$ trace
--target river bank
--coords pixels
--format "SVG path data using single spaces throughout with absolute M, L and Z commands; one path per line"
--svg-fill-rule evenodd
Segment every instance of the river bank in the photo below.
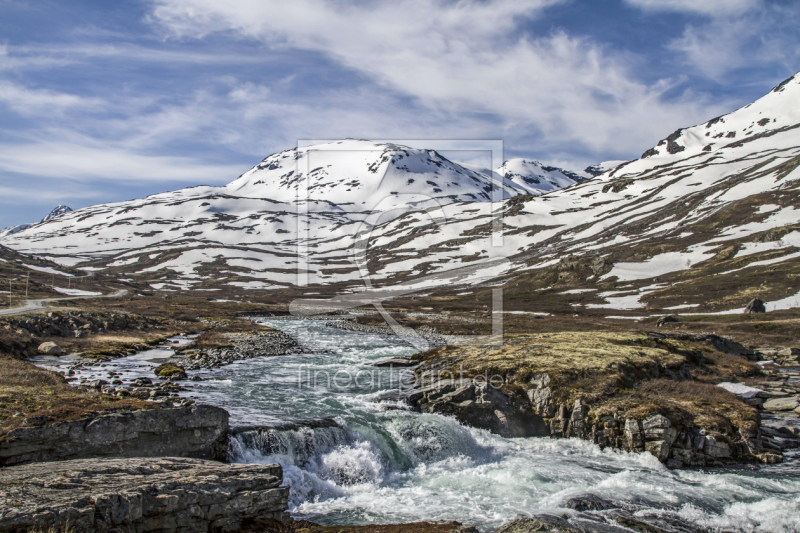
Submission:
M 225 366 L 188 371 L 189 380 L 178 383 L 164 382 L 183 388 L 168 398 L 193 398 L 197 404 L 218 405 L 230 413 L 232 431 L 229 450 L 236 465 L 281 464 L 289 491 L 288 507 L 295 519 L 326 525 L 359 525 L 454 520 L 488 533 L 519 517 L 565 516 L 575 531 L 627 531 L 619 520 L 634 519 L 666 532 L 679 526 L 688 532 L 721 529 L 733 531 L 793 531 L 798 504 L 786 496 L 800 491 L 792 454 L 780 465 L 695 469 L 669 471 L 651 454 L 620 452 L 575 439 L 509 438 L 460 423 L 453 417 L 411 411 L 399 393 L 409 369 L 374 367 L 372 363 L 395 357 L 410 357 L 416 350 L 397 337 L 327 328 L 322 320 L 260 319 L 262 325 L 281 330 L 296 341 L 302 351 L 277 357 L 257 357 L 235 361 Z M 136 379 L 175 355 L 168 342 L 148 359 L 141 353 L 79 370 L 86 381 L 95 376 Z M 593 498 L 603 502 L 601 511 L 589 507 Z

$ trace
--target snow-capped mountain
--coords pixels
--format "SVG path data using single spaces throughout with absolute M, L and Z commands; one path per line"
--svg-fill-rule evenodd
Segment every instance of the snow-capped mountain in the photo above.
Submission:
M 584 169 L 583 173 L 587 174 L 592 177 L 597 176 L 614 168 L 624 163 L 626 163 L 629 161 L 621 160 L 614 160 L 610 161 L 606 161 L 595 165 L 592 165 Z
M 297 260 L 293 257 L 307 248 L 310 267 L 340 264 L 335 276 L 324 273 L 323 267 L 314 275 L 323 280 L 357 279 L 358 272 L 351 263 L 352 247 L 358 233 L 410 210 L 435 209 L 454 201 L 475 204 L 517 196 L 528 192 L 497 175 L 476 171 L 448 160 L 437 153 L 393 144 L 348 140 L 285 151 L 269 157 L 225 187 L 200 186 L 150 196 L 144 199 L 94 206 L 67 213 L 8 238 L 8 245 L 26 253 L 43 255 L 70 265 L 104 258 L 110 267 L 130 267 L 133 274 L 176 268 L 184 277 L 201 278 L 193 272 L 197 266 L 213 262 L 250 271 L 271 271 L 272 283 L 296 284 Z M 265 286 L 261 282 L 246 286 Z M 267 277 L 257 272 L 255 278 Z
M 456 201 L 479 201 L 500 200 L 524 193 L 516 184 L 468 169 L 443 157 L 435 151 L 415 149 L 400 145 L 348 139 L 346 140 L 289 150 L 269 156 L 258 165 L 225 187 L 227 194 L 251 198 L 264 198 L 289 203 L 306 198 L 328 202 L 348 212 L 393 208 L 397 206 L 423 206 Z
M 31 223 L 25 223 L 21 224 L 7 227 L 0 230 L 0 238 L 18 233 L 34 225 Z
M 25 223 L 12 226 L 0 230 L 0 237 L 2 237 L 15 234 L 34 226 L 34 223 Z M 42 223 L 47 222 L 61 215 L 72 211 L 72 209 L 65 205 L 59 205 L 54 209 L 40 221 Z
M 517 158 L 505 161 L 495 172 L 517 187 L 525 190 L 527 194 L 540 195 L 570 186 L 593 177 L 589 174 L 574 172 L 555 167 L 544 165 L 537 161 Z
M 414 272 L 416 276 L 446 270 L 476 249 L 482 259 L 508 259 L 501 274 L 519 273 L 509 284 L 528 284 L 538 275 L 543 284 L 590 283 L 606 288 L 620 283 L 620 290 L 580 293 L 588 308 L 639 308 L 659 300 L 714 310 L 734 309 L 756 295 L 772 302 L 766 308 L 800 307 L 800 291 L 796 284 L 800 264 L 800 75 L 795 75 L 757 101 L 727 115 L 675 132 L 635 161 L 620 164 L 588 181 L 532 199 L 524 198 L 507 200 L 502 223 L 505 230 L 501 246 L 489 246 L 486 213 L 476 214 L 462 203 L 444 206 L 441 224 L 423 229 L 407 222 L 412 213 L 388 223 L 371 243 L 374 265 L 388 265 L 376 272 L 376 277 L 398 277 L 391 272 L 390 256 L 416 257 L 423 267 Z M 475 228 L 482 223 L 486 229 L 483 235 L 476 235 Z
M 42 223 L 47 222 L 56 218 L 62 215 L 73 211 L 71 208 L 65 205 L 59 205 L 50 212 L 50 213 L 41 220 Z
M 64 263 L 84 262 L 124 278 L 145 280 L 155 288 L 165 290 L 226 286 L 268 289 L 304 284 L 330 285 L 351 290 L 364 287 L 364 273 L 368 270 L 373 285 L 452 289 L 503 276 L 509 294 L 521 288 L 580 285 L 581 304 L 585 309 L 702 306 L 707 310 L 733 309 L 755 294 L 779 307 L 800 299 L 796 284 L 800 254 L 800 164 L 800 76 L 794 76 L 752 104 L 727 115 L 675 132 L 633 162 L 614 161 L 591 167 L 580 177 L 598 175 L 583 182 L 560 170 L 523 160 L 510 160 L 494 173 L 471 170 L 427 150 L 350 140 L 274 154 L 226 187 L 194 187 L 137 200 L 81 209 L 1 239 L 3 244 L 19 251 L 45 256 Z M 492 188 L 506 199 L 501 204 L 490 202 Z M 534 186 L 556 187 L 568 187 L 544 192 Z M 537 185 L 523 179 L 543 177 Z M 398 211 L 381 218 L 381 211 Z

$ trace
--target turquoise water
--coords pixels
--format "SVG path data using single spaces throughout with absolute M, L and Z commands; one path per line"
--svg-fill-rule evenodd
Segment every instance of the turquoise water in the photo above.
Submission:
M 193 389 L 185 394 L 229 410 L 232 426 L 242 428 L 231 442 L 236 462 L 278 462 L 283 465 L 285 481 L 291 488 L 290 504 L 293 516 L 331 524 L 385 523 L 424 520 L 458 520 L 487 532 L 514 518 L 545 512 L 568 516 L 577 523 L 583 520 L 611 522 L 609 512 L 577 513 L 563 506 L 570 497 L 590 493 L 611 501 L 639 517 L 674 531 L 690 531 L 691 527 L 712 531 L 788 533 L 800 531 L 800 462 L 794 458 L 781 465 L 757 468 L 669 471 L 651 455 L 602 450 L 587 441 L 540 438 L 508 439 L 463 426 L 448 417 L 410 412 L 397 397 L 397 388 L 402 386 L 403 371 L 374 368 L 367 364 L 391 357 L 409 355 L 416 350 L 395 337 L 350 332 L 325 327 L 321 321 L 263 319 L 258 322 L 285 331 L 307 348 L 306 353 L 244 360 L 218 369 L 195 372 L 205 381 L 186 383 Z M 95 371 L 82 373 L 91 378 L 112 370 L 130 376 L 151 373 L 151 367 L 170 354 L 163 350 L 114 361 Z M 256 431 L 253 426 L 275 427 Z

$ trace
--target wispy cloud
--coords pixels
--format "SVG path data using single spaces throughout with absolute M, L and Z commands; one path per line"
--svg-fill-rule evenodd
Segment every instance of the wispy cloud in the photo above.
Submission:
M 663 12 L 668 11 L 679 12 L 696 13 L 709 16 L 715 18 L 741 14 L 756 9 L 762 5 L 762 0 L 624 0 L 631 5 L 649 11 L 658 11 Z
M 158 0 L 152 17 L 174 37 L 202 38 L 214 32 L 236 32 L 243 37 L 259 39 L 270 47 L 290 47 L 322 53 L 346 67 L 360 71 L 385 88 L 409 96 L 429 110 L 447 115 L 482 114 L 495 117 L 508 128 L 523 127 L 540 133 L 548 144 L 578 143 L 587 150 L 625 152 L 642 149 L 642 139 L 656 140 L 668 129 L 696 121 L 723 109 L 724 104 L 687 92 L 680 103 L 663 99 L 665 90 L 673 86 L 668 79 L 647 85 L 637 80 L 624 55 L 618 55 L 595 42 L 559 31 L 545 36 L 518 34 L 520 20 L 537 16 L 556 1 L 524 2 L 433 2 L 417 0 L 384 1 L 347 6 L 314 0 L 291 2 L 242 0 L 222 3 L 211 0 Z
M 115 147 L 87 138 L 82 144 L 49 140 L 27 144 L 4 145 L 0 147 L 0 170 L 26 175 L 86 181 L 100 179 L 106 182 L 121 181 L 135 182 L 150 181 L 179 181 L 192 184 L 211 183 L 222 183 L 246 169 L 231 165 L 212 165 L 189 158 L 160 156 L 134 153 L 125 147 Z
M 22 115 L 28 116 L 45 114 L 60 113 L 69 109 L 82 108 L 92 108 L 96 110 L 104 105 L 104 100 L 96 98 L 89 98 L 71 94 L 58 92 L 45 89 L 32 89 L 16 83 L 0 80 L 0 104 L 5 106 Z

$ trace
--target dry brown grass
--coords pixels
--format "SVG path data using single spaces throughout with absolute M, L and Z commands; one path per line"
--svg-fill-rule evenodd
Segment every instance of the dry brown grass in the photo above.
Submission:
M 596 423 L 602 416 L 616 414 L 626 418 L 642 419 L 657 412 L 687 427 L 698 426 L 732 435 L 736 428 L 757 428 L 757 411 L 715 384 L 722 381 L 737 380 L 761 373 L 757 366 L 737 356 L 722 354 L 704 345 L 672 339 L 657 339 L 642 333 L 592 332 L 559 332 L 547 334 L 523 335 L 506 335 L 502 346 L 467 346 L 453 345 L 434 349 L 413 356 L 424 362 L 419 371 L 442 370 L 457 378 L 462 371 L 464 377 L 501 375 L 505 380 L 504 392 L 513 393 L 528 389 L 535 374 L 548 373 L 554 399 L 559 404 L 571 405 L 579 397 L 590 406 L 589 420 Z
M 146 409 L 157 408 L 158 404 L 132 399 L 125 399 L 101 395 L 93 391 L 70 386 L 60 374 L 37 367 L 30 362 L 17 360 L 0 356 L 0 437 L 12 429 L 23 425 L 25 419 L 47 417 L 48 421 L 33 425 L 62 421 L 82 419 L 90 412 L 100 412 L 108 408 Z M 18 413 L 22 416 L 13 416 Z

